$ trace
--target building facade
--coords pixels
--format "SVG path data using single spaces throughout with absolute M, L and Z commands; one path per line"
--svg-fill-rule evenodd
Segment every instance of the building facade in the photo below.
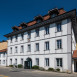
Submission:
M 6 41 L 4 42 L 0 42 L 0 66 L 7 66 L 7 42 Z
M 55 8 L 55 9 L 50 10 L 47 15 L 42 16 L 40 15 L 35 17 L 34 20 L 27 23 L 21 23 L 20 26 L 16 26 L 12 27 L 13 31 L 14 32 L 5 35 L 8 39 L 8 44 L 7 59 L 7 63 L 8 67 L 9 65 L 18 64 L 16 65 L 21 64 L 26 68 L 30 68 L 35 65 L 37 65 L 46 69 L 50 68 L 54 68 L 55 69 L 60 68 L 61 71 L 74 71 L 73 68 L 72 62 L 72 58 L 73 50 L 77 49 L 76 48 L 76 30 L 76 10 L 72 10 L 68 12 L 66 12 L 63 8 L 59 9 Z

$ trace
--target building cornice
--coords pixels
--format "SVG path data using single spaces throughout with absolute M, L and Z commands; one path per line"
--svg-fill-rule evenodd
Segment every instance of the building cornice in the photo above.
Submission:
M 23 33 L 30 30 L 35 29 L 40 27 L 45 26 L 48 24 L 55 23 L 59 21 L 63 20 L 67 18 L 71 18 L 71 19 L 75 17 L 76 17 L 76 9 L 72 10 L 61 15 L 55 17 L 42 22 L 29 27 L 22 29 L 18 31 L 14 32 L 4 35 L 6 37 L 10 37 L 18 34 Z

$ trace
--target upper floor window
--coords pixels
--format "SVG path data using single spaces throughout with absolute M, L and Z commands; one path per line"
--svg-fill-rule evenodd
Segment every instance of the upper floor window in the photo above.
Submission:
M 39 58 L 36 58 L 36 65 L 39 66 Z
M 57 26 L 57 32 L 60 32 L 62 30 L 61 26 L 62 28 L 61 23 L 58 23 Z
M 31 37 L 31 32 L 29 30 L 28 35 L 28 39 L 32 38 Z
M 10 37 L 11 42 L 12 44 L 12 37 Z
M 19 52 L 18 51 L 18 48 L 16 46 L 15 48 L 15 53 Z
M 18 36 L 17 34 L 15 37 L 15 41 L 17 42 Z
M 49 50 L 49 42 L 45 42 L 45 50 Z
M 48 26 L 46 27 L 45 28 L 45 34 L 49 34 L 49 26 Z
M 36 51 L 39 51 L 39 43 L 36 43 Z
M 49 66 L 49 58 L 45 58 L 45 66 Z
M 62 67 L 63 63 L 62 65 L 62 58 L 56 58 L 56 64 L 58 67 Z
M 22 33 L 21 36 L 21 40 L 24 40 L 24 33 Z
M 23 54 L 24 50 L 24 46 L 21 46 L 21 51 Z
M 62 47 L 62 40 L 60 39 L 61 40 L 57 40 L 57 49 L 61 49 Z
M 1 58 L 1 53 L 0 56 Z
M 3 53 L 3 57 L 5 57 L 5 53 Z
M 39 29 L 36 29 L 36 37 L 40 36 L 39 35 Z
M 12 46 L 10 49 L 10 54 L 12 54 Z
M 28 48 L 28 52 L 31 52 L 31 45 L 29 43 Z

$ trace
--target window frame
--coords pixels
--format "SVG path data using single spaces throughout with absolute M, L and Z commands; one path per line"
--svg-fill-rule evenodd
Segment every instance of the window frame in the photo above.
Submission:
M 50 26 L 43 27 L 45 28 L 45 35 L 51 34 L 50 33 Z
M 45 58 L 45 66 L 48 67 L 50 66 L 50 63 L 49 58 Z
M 39 58 L 36 58 L 36 65 L 39 66 Z
M 57 24 L 56 22 L 56 32 L 61 32 L 62 30 L 62 22 L 58 22 Z M 58 28 L 58 26 L 59 26 L 59 27 Z
M 50 50 L 50 45 L 49 41 L 46 41 L 45 44 L 45 51 Z M 48 45 L 47 46 L 47 44 L 48 44 Z
M 56 58 L 56 66 L 59 67 L 63 67 L 63 58 Z M 58 64 L 57 62 L 58 59 Z
M 62 49 L 62 39 L 58 39 L 56 40 L 56 49 L 58 50 L 58 49 Z M 61 41 L 61 42 L 58 43 L 58 41 Z M 60 44 L 58 45 L 58 44 Z

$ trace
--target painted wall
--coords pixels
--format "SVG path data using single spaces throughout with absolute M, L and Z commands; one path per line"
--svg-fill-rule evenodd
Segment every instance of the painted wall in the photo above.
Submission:
M 35 65 L 36 64 L 35 59 L 38 58 L 39 58 L 39 62 L 40 62 L 39 66 L 42 67 L 46 68 L 46 69 L 50 67 L 55 68 L 55 69 L 59 67 L 56 67 L 56 60 L 54 59 L 58 58 L 62 58 L 63 60 L 63 67 L 59 69 L 61 69 L 63 71 L 67 71 L 67 70 L 71 71 L 71 65 L 70 67 L 71 63 L 71 21 L 68 19 L 64 19 L 66 20 L 62 20 L 62 31 L 60 32 L 56 32 L 56 23 L 51 24 L 49 25 L 50 27 L 50 34 L 46 35 L 45 36 L 45 31 L 44 27 L 41 27 L 40 30 L 39 35 L 41 36 L 37 37 L 36 36 L 35 29 L 33 30 L 31 30 L 31 39 L 29 43 L 27 38 L 28 38 L 27 32 L 24 33 L 24 40 L 21 40 L 21 34 L 18 35 L 18 40 L 19 41 L 15 42 L 15 36 L 13 36 L 13 40 L 11 44 L 10 38 L 9 36 L 8 43 L 8 65 L 10 65 L 10 59 L 12 59 L 12 64 L 16 63 L 15 62 L 15 59 L 17 59 L 17 64 L 21 64 L 21 58 L 25 59 L 23 60 L 26 61 L 26 60 L 29 56 L 32 60 L 32 65 Z M 56 47 L 56 40 L 59 40 L 57 39 L 62 39 L 62 49 L 57 50 Z M 46 51 L 45 50 L 45 42 L 48 41 L 49 41 L 50 46 L 50 50 Z M 50 66 L 48 67 L 45 66 L 45 58 L 49 58 L 50 62 Z M 37 44 L 38 42 L 40 47 L 38 48 L 41 50 L 37 51 L 36 50 L 35 46 L 36 42 Z M 31 52 L 27 52 L 28 50 L 27 45 L 30 44 L 31 44 Z M 24 48 L 24 53 L 20 53 L 21 51 L 21 49 L 20 49 L 23 44 Z M 16 45 L 18 48 L 18 53 L 15 53 L 15 49 Z M 13 48 L 12 53 L 13 54 L 10 54 L 10 50 L 11 46 Z M 24 66 L 24 63 L 23 64 Z

